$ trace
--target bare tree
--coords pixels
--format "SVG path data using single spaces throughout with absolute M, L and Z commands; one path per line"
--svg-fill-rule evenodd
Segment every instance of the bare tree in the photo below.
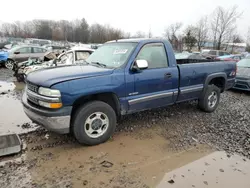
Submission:
M 96 43 L 101 43 L 105 42 L 109 40 L 113 40 L 123 38 L 130 38 L 130 33 L 126 33 L 119 29 L 109 26 L 111 25 L 94 24 L 90 26 L 84 18 L 75 20 L 71 21 L 63 20 L 58 21 L 50 20 L 36 20 L 24 22 L 19 22 L 19 21 L 12 23 L 1 23 L 0 28 L 0 35 L 4 37 L 14 37 L 31 38 L 31 37 L 44 39 L 69 41 L 76 42 L 89 43 L 87 42 Z M 146 35 L 142 31 L 141 34 Z
M 173 24 L 172 24 L 165 29 L 165 31 L 164 35 L 170 42 L 175 50 L 180 50 L 180 47 L 182 42 L 178 36 L 179 36 L 179 33 L 182 26 L 182 23 L 178 22 Z
M 247 38 L 246 42 L 247 44 L 246 51 L 250 53 L 250 28 L 249 26 L 247 34 Z
M 145 38 L 146 36 L 146 34 L 145 33 L 141 31 L 137 31 L 132 37 L 133 38 Z
M 120 38 L 122 38 L 126 39 L 131 38 L 131 33 L 129 32 L 123 32 L 123 36 Z
M 196 36 L 197 34 L 197 28 L 191 25 L 189 25 L 184 32 L 186 34 L 183 37 L 183 41 L 185 44 L 187 51 L 191 52 L 192 48 L 196 46 L 195 45 L 197 42 Z
M 11 35 L 11 24 L 9 23 L 3 23 L 1 29 L 2 32 L 5 37 L 10 37 Z
M 33 22 L 31 21 L 27 21 L 22 24 L 23 29 L 22 27 L 23 33 L 23 37 L 26 38 L 30 38 L 34 37 L 34 32 L 35 28 Z
M 148 38 L 152 38 L 152 33 L 151 28 L 150 26 L 148 34 Z
M 247 34 L 246 42 L 250 47 L 250 28 L 249 26 Z
M 220 49 L 222 44 L 231 32 L 235 30 L 236 28 L 235 24 L 237 19 L 241 16 L 241 13 L 238 12 L 237 7 L 238 6 L 235 6 L 229 9 L 225 9 L 221 7 L 217 7 L 213 13 L 211 23 L 211 27 L 213 40 L 214 48 L 219 50 Z
M 207 16 L 205 16 L 201 18 L 196 24 L 194 30 L 195 30 L 194 35 L 197 41 L 197 45 L 199 52 L 203 46 L 204 47 L 206 41 L 207 43 L 208 35 L 208 31 L 209 29 L 207 21 Z

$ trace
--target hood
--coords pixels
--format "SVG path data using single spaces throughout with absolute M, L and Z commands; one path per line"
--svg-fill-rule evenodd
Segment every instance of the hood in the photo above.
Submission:
M 114 69 L 110 69 L 89 65 L 74 65 L 72 66 L 55 67 L 41 70 L 40 70 L 30 73 L 27 77 L 27 81 L 40 86 L 49 87 L 57 83 L 75 79 L 85 78 L 99 76 L 107 75 L 112 74 L 113 70 Z
M 250 79 L 250 68 L 238 67 L 237 70 L 236 78 Z

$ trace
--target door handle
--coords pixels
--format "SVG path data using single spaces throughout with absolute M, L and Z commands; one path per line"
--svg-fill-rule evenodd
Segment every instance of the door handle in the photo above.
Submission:
M 165 73 L 164 78 L 167 79 L 171 78 L 172 76 L 172 74 L 170 73 Z

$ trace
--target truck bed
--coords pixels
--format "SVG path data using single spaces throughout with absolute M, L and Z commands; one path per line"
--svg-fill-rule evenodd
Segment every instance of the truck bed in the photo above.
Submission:
M 229 78 L 229 76 L 232 70 L 235 69 L 236 64 L 233 62 L 224 62 L 221 61 L 217 62 L 211 62 L 197 63 L 193 63 L 177 65 L 179 72 L 179 94 L 177 100 L 177 102 L 181 102 L 187 100 L 198 98 L 200 94 L 204 87 L 205 81 L 208 75 L 215 74 L 226 74 L 227 78 Z

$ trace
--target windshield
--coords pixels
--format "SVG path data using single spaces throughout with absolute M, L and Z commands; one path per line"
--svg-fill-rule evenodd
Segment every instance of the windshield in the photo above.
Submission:
M 245 67 L 250 68 L 250 59 L 244 59 L 240 61 L 237 63 L 238 68 L 239 67 Z
M 20 46 L 16 46 L 12 48 L 9 50 L 9 53 L 13 53 L 20 48 Z
M 115 42 L 113 43 L 108 43 L 100 47 L 93 53 L 88 57 L 86 61 L 89 63 L 99 63 L 105 65 L 106 67 L 110 67 L 115 68 L 119 67 L 126 63 L 127 60 L 129 56 L 137 44 L 138 43 L 119 43 Z

